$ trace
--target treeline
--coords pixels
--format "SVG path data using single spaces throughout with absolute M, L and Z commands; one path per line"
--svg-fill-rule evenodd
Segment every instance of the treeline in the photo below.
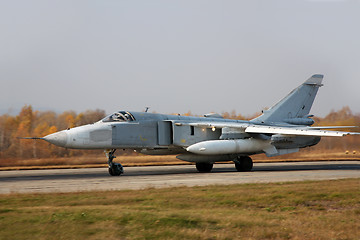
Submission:
M 44 141 L 26 140 L 19 139 L 19 137 L 42 137 L 61 130 L 95 122 L 105 117 L 105 112 L 102 110 L 88 110 L 78 114 L 73 111 L 68 111 L 58 114 L 52 111 L 34 111 L 31 105 L 25 105 L 17 116 L 12 116 L 7 114 L 0 116 L 0 159 L 20 159 L 39 158 L 79 156 L 91 154 L 94 151 L 78 150 L 71 150 L 57 147 Z M 353 114 L 349 107 L 345 107 L 338 111 L 333 111 L 323 118 L 315 117 L 316 125 L 325 126 L 334 126 L 338 125 L 355 126 L 360 126 L 360 114 Z M 328 151 L 336 149 L 341 150 L 355 150 L 360 151 L 360 137 L 356 136 L 349 136 L 344 138 L 323 138 L 319 145 L 312 149 Z M 249 118 L 233 111 L 231 112 L 222 112 L 223 118 L 238 119 L 250 119 L 260 114 L 255 114 Z M 189 116 L 194 115 L 189 112 L 184 114 Z M 345 129 L 351 131 L 355 129 Z M 354 131 L 360 131 L 359 128 Z
M 331 111 L 325 118 L 314 117 L 315 122 L 314 126 L 360 126 L 360 114 L 354 114 L 348 106 L 347 106 L 338 111 Z M 333 151 L 331 150 L 352 151 L 356 151 L 358 154 L 360 151 L 360 136 L 356 136 L 347 136 L 342 138 L 340 137 L 328 137 L 322 138 L 321 142 L 314 148 L 309 148 L 315 150 Z M 351 128 L 347 129 L 338 129 L 341 131 L 349 131 L 360 132 L 360 128 Z
M 25 105 L 17 116 L 4 115 L 0 116 L 0 159 L 11 158 L 22 158 L 20 159 L 35 158 L 63 157 L 87 154 L 87 151 L 71 150 L 57 147 L 44 141 L 18 139 L 21 137 L 42 137 L 61 130 L 95 122 L 105 117 L 105 111 L 101 110 L 88 110 L 78 114 L 73 111 L 68 111 L 58 114 L 52 111 L 34 111 L 31 105 Z

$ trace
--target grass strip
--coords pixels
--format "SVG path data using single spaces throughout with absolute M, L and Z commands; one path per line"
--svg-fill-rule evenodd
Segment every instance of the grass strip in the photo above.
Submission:
M 118 191 L 41 194 L 12 194 L 0 195 L 0 239 L 159 239 L 358 239 L 360 226 L 359 218 L 360 214 L 360 179 L 345 179 L 342 180 L 279 183 L 194 187 L 180 187 L 164 189 L 153 189 Z

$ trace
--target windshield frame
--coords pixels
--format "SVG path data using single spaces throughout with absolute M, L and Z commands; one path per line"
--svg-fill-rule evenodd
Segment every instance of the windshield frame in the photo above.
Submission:
M 127 122 L 136 121 L 135 117 L 129 112 L 127 111 L 119 111 L 111 114 L 99 121 L 104 122 Z

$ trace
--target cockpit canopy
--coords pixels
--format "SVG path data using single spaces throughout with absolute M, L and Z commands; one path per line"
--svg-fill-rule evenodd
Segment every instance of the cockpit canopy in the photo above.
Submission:
M 120 112 L 116 112 L 108 116 L 101 120 L 103 122 L 125 122 L 134 121 L 136 120 L 133 115 L 129 112 L 125 111 L 118 111 Z

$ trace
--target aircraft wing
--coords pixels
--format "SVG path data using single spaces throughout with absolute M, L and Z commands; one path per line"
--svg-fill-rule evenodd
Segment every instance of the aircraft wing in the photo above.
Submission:
M 353 126 L 337 126 L 315 127 L 305 127 L 281 126 L 263 125 L 259 125 L 247 123 L 243 123 L 209 122 L 200 122 L 196 123 L 174 123 L 179 126 L 184 125 L 188 125 L 196 127 L 212 128 L 214 130 L 218 128 L 234 128 L 244 132 L 245 133 L 268 134 L 298 135 L 301 136 L 338 136 L 355 135 L 359 135 L 360 133 L 351 132 L 335 131 L 321 130 L 324 129 L 329 129 L 344 128 L 355 127 Z
M 246 133 L 255 133 L 276 134 L 291 135 L 312 136 L 342 136 L 358 134 L 360 133 L 336 131 L 319 130 L 315 129 L 300 127 L 285 127 L 269 126 L 257 125 L 253 125 L 248 127 L 245 130 Z

